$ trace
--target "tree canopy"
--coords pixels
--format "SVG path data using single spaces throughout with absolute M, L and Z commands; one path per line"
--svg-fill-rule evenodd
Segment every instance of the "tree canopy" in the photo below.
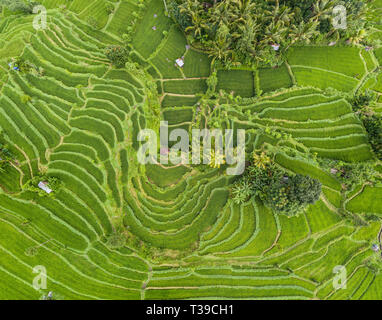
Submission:
M 282 56 L 289 47 L 296 43 L 315 43 L 325 41 L 337 41 L 341 39 L 356 43 L 361 41 L 366 37 L 367 23 L 365 17 L 368 10 L 365 1 L 357 0 L 277 0 L 273 1 L 265 0 L 226 0 L 222 1 L 214 0 L 173 0 L 169 6 L 169 11 L 172 17 L 186 34 L 190 43 L 206 52 L 212 57 L 228 66 L 239 63 L 263 65 L 278 65 L 283 61 Z M 336 29 L 333 24 L 334 15 L 333 10 L 336 5 L 342 5 L 346 8 L 347 20 L 347 30 Z
M 320 197 L 322 190 L 322 184 L 316 179 L 299 174 L 293 175 L 287 172 L 275 163 L 271 158 L 267 156 L 265 152 L 254 153 L 254 159 L 252 164 L 247 168 L 245 173 L 242 178 L 238 181 L 232 191 L 234 202 L 240 204 L 252 197 L 258 197 L 269 207 L 279 214 L 284 214 L 288 216 L 293 216 L 300 213 L 310 204 L 314 204 Z

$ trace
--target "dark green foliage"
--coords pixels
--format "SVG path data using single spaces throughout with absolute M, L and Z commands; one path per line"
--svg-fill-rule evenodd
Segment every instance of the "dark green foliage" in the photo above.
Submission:
M 129 53 L 127 49 L 121 46 L 115 45 L 111 45 L 113 46 L 108 46 L 105 51 L 105 53 L 110 62 L 118 68 L 120 68 L 124 67 L 127 61 L 128 61 Z
M 368 139 L 371 146 L 374 152 L 378 159 L 382 160 L 382 117 L 374 112 L 369 106 L 373 104 L 376 100 L 376 94 L 370 90 L 366 90 L 364 93 L 358 94 L 353 97 L 350 101 L 354 112 L 359 115 L 360 119 L 361 119 L 368 134 Z
M 184 30 L 192 24 L 190 19 L 189 16 L 182 14 L 180 10 L 179 5 L 175 2 L 177 1 L 172 1 L 168 6 L 169 13 L 182 29 Z
M 298 175 L 290 175 L 282 169 L 273 163 L 270 163 L 265 169 L 253 166 L 247 168 L 245 175 L 236 183 L 232 193 L 234 201 L 239 204 L 245 202 L 251 197 L 258 197 L 269 207 L 279 214 L 284 214 L 288 216 L 293 216 L 301 213 L 309 204 L 313 204 L 320 198 L 322 186 L 319 181 L 308 176 Z
M 290 193 L 291 201 L 295 202 L 301 205 L 314 204 L 319 198 L 322 190 L 322 186 L 319 181 L 308 176 L 304 176 L 299 174 L 291 178 L 291 186 L 292 190 Z
M 14 160 L 15 157 L 5 144 L 2 143 L 0 139 L 0 173 L 4 171 L 7 166 L 8 166 L 10 161 Z M 0 131 L 0 135 L 1 137 L 1 133 Z
M 216 89 L 218 82 L 217 72 L 215 71 L 211 73 L 210 77 L 206 80 L 208 88 L 209 93 L 211 93 L 211 94 L 216 92 Z
M 28 61 L 21 58 L 22 57 L 18 57 L 14 59 L 13 59 L 10 65 L 12 69 L 19 71 L 17 72 L 26 73 L 30 73 L 39 74 L 39 68 L 38 68 L 32 63 Z
M 10 11 L 17 12 L 21 12 L 27 14 L 32 14 L 34 6 L 39 5 L 39 3 L 38 2 L 34 2 L 21 0 L 0 0 L 0 6 L 3 5 L 7 7 Z
M 275 211 L 289 216 L 293 216 L 303 211 L 306 206 L 310 204 L 314 204 L 319 198 L 321 193 L 321 183 L 317 180 L 310 177 L 301 175 L 289 176 L 280 169 L 275 167 L 270 167 L 268 170 L 256 169 L 256 171 L 261 171 L 262 179 L 265 185 L 260 185 L 256 182 L 258 192 L 261 199 L 271 208 Z
M 363 93 L 360 93 L 355 95 L 351 98 L 349 102 L 351 103 L 354 112 L 356 112 L 361 111 L 363 107 L 369 106 L 372 102 L 376 100 L 376 94 L 373 92 L 369 90 L 367 90 Z

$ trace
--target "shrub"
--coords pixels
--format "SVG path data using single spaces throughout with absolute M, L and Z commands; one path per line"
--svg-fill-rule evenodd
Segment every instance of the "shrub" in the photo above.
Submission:
M 113 45 L 112 46 L 108 46 L 105 51 L 105 53 L 110 62 L 118 68 L 123 68 L 128 60 L 128 58 L 129 54 L 127 49 L 121 46 Z
M 63 184 L 59 179 L 55 177 L 42 175 L 43 176 L 36 176 L 31 179 L 27 181 L 23 188 L 26 191 L 30 191 L 37 194 L 41 197 L 54 197 L 56 193 L 58 193 L 61 188 Z M 46 182 L 46 186 L 52 190 L 53 190 L 53 192 L 49 194 L 44 191 L 45 190 L 40 189 L 38 185 L 41 182 Z
M 28 95 L 23 95 L 21 98 L 22 103 L 26 104 L 27 103 L 31 101 L 33 99 Z
M 86 20 L 87 23 L 94 29 L 98 29 L 100 28 L 99 25 L 98 21 L 92 16 L 88 16 Z
M 380 161 L 381 159 L 382 161 L 382 118 L 381 116 L 376 114 L 371 114 L 373 115 L 363 115 L 362 118 L 363 123 L 368 134 L 368 138 L 369 142 L 371 145 L 374 152 Z
M 188 15 L 184 14 L 182 14 L 180 9 L 179 6 L 176 1 L 172 1 L 168 6 L 169 13 L 172 18 L 178 23 L 180 27 L 184 30 L 192 24 L 191 20 Z
M 106 243 L 109 248 L 118 248 L 122 247 L 126 244 L 126 240 L 125 236 L 117 233 L 114 233 L 107 239 L 107 243 Z
M 359 115 L 360 119 L 361 119 L 368 134 L 368 139 L 371 146 L 374 152 L 378 159 L 382 160 L 382 117 L 374 112 L 369 106 L 373 104 L 376 100 L 376 94 L 367 89 L 364 93 L 358 94 L 353 97 L 350 101 L 354 112 Z
M 0 141 L 0 174 L 2 171 L 3 173 L 5 169 L 9 164 L 9 162 L 13 160 L 15 157 L 9 150 L 5 144 L 2 144 Z
M 114 12 L 115 8 L 113 4 L 108 2 L 106 5 L 106 11 L 108 14 L 112 14 Z
M 367 90 L 363 93 L 360 93 L 353 96 L 350 100 L 354 113 L 355 112 L 361 111 L 364 107 L 369 106 L 372 102 L 376 100 L 376 94 L 373 92 L 369 90 Z
M 37 2 L 29 2 L 31 1 L 26 2 L 22 0 L 0 0 L 0 6 L 3 5 L 7 7 L 10 11 L 15 12 L 21 12 L 27 14 L 32 14 L 34 6 L 39 5 L 39 3 Z

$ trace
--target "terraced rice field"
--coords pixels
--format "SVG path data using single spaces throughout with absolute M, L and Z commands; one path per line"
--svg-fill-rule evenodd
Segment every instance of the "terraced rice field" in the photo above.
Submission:
M 111 1 L 45 0 L 41 3 L 48 8 L 48 29 L 37 31 L 33 29 L 30 17 L 20 16 L 3 17 L 0 24 L 0 123 L 6 143 L 19 160 L 0 175 L 0 299 L 37 299 L 51 291 L 66 299 L 381 299 L 382 275 L 368 267 L 368 262 L 375 254 L 370 248 L 376 240 L 382 224 L 378 219 L 361 227 L 350 223 L 341 216 L 342 210 L 361 217 L 366 214 L 382 217 L 381 189 L 362 185 L 351 195 L 343 193 L 339 180 L 305 157 L 306 153 L 316 153 L 318 157 L 354 162 L 374 160 L 365 129 L 342 94 L 369 88 L 382 95 L 382 76 L 375 73 L 382 62 L 378 50 L 367 52 L 357 47 L 293 47 L 284 66 L 276 69 L 218 70 L 218 88 L 244 98 L 232 103 L 223 103 L 211 114 L 198 111 L 201 96 L 207 91 L 206 81 L 211 72 L 211 58 L 188 46 L 185 37 L 164 13 L 163 1 L 151 0 L 137 20 L 130 49 L 130 57 L 139 64 L 139 72 L 113 68 L 104 55 L 104 49 L 110 44 L 121 44 L 122 24 L 135 16 L 139 4 L 133 0 Z M 224 169 L 187 165 L 138 165 L 137 160 L 137 132 L 147 127 L 158 129 L 160 119 L 168 121 L 170 130 L 178 128 L 191 129 L 197 118 L 208 119 L 218 113 L 221 125 L 227 128 L 248 130 L 247 148 L 251 150 L 265 144 L 289 150 L 276 156 L 277 164 L 291 172 L 307 174 L 320 180 L 324 187 L 320 200 L 300 216 L 289 218 L 275 214 L 257 199 L 241 205 L 234 204 L 228 194 L 235 177 L 226 175 Z M 39 197 L 21 188 L 27 181 L 42 172 L 57 177 L 65 184 L 55 198 Z M 18 55 L 44 69 L 44 75 L 21 74 L 7 67 L 10 58 Z M 333 268 L 339 265 L 347 267 L 348 287 L 340 291 L 333 288 Z M 33 268 L 39 265 L 46 266 L 48 285 L 46 289 L 33 289 Z M 126 245 L 116 248 L 109 245 L 108 240 L 117 230 L 127 236 Z M 287 140 L 277 139 L 265 133 L 267 128 L 281 129 L 290 135 Z M 86 23 L 90 15 L 97 21 L 99 30 L 95 30 Z M 173 62 L 184 56 L 185 67 L 177 68 Z M 114 12 L 109 15 L 105 9 L 108 2 L 114 5 Z M 26 254 L 30 248 L 38 248 L 35 256 Z M 334 95 L 328 88 L 337 89 Z

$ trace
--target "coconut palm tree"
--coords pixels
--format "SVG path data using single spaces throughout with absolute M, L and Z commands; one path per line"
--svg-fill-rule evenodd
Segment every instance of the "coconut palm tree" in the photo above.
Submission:
M 213 168 L 220 168 L 222 164 L 225 164 L 225 155 L 220 152 L 221 151 L 217 152 L 216 153 L 214 149 L 211 149 L 211 154 L 210 159 L 209 166 Z
M 256 152 L 253 152 L 253 165 L 258 168 L 262 169 L 266 169 L 267 167 L 271 162 L 271 158 L 263 151 L 260 153 Z
M 293 25 L 290 30 L 288 38 L 292 40 L 290 42 L 289 44 L 285 49 L 286 52 L 289 48 L 289 47 L 298 42 L 301 41 L 305 43 L 309 43 L 315 36 L 319 35 L 318 27 L 319 23 L 320 22 L 312 20 L 306 23 L 302 21 L 297 25 Z
M 313 3 L 312 10 L 312 19 L 315 21 L 320 21 L 318 20 L 330 18 L 331 14 L 336 3 L 336 1 L 332 0 L 318 0 Z
M 226 41 L 226 39 L 222 38 L 212 41 L 209 42 L 209 45 L 207 51 L 208 55 L 213 58 L 212 63 L 216 60 L 227 62 L 229 59 L 233 54 L 234 53 L 231 47 L 230 48 L 231 43 Z

